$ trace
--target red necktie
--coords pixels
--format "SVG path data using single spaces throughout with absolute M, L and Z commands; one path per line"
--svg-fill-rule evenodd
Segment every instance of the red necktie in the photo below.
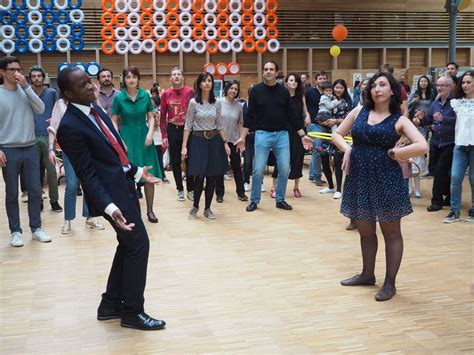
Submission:
M 121 162 L 124 167 L 128 167 L 129 165 L 129 161 L 127 156 L 120 144 L 118 143 L 117 139 L 113 136 L 100 117 L 96 109 L 95 108 L 91 108 L 91 112 L 94 116 L 98 124 L 102 131 L 103 132 L 118 154 L 119 158 Z

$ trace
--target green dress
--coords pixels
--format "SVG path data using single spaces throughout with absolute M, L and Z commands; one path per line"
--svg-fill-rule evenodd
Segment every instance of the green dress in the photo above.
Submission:
M 113 115 L 120 115 L 120 128 L 119 132 L 128 149 L 127 154 L 130 162 L 140 167 L 147 166 L 152 166 L 150 173 L 156 177 L 162 178 L 162 172 L 161 172 L 155 147 L 153 143 L 148 147 L 145 146 L 145 142 L 149 129 L 147 125 L 147 112 L 152 112 L 154 108 L 151 102 L 150 96 L 142 89 L 138 87 L 138 93 L 135 102 L 131 100 L 125 89 L 115 96 L 111 111 Z

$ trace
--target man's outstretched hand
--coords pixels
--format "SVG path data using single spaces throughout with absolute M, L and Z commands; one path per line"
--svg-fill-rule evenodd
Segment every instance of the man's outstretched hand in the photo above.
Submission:
M 155 177 L 151 174 L 150 175 L 149 170 L 153 167 L 151 166 L 144 166 L 143 169 L 142 177 L 145 182 L 146 183 L 155 184 L 159 184 L 163 181 L 159 178 Z

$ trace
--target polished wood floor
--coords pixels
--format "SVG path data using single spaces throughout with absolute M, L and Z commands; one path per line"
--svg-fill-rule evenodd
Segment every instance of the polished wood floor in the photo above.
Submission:
M 246 203 L 236 200 L 233 181 L 226 181 L 227 192 L 223 204 L 212 203 L 217 219 L 212 221 L 204 218 L 201 210 L 195 222 L 186 219 L 191 202 L 177 202 L 174 183 L 157 187 L 155 207 L 160 220 L 157 226 L 147 223 L 151 244 L 146 295 L 146 310 L 150 315 L 167 320 L 167 329 L 156 332 L 144 332 L 121 328 L 118 321 L 99 322 L 95 318 L 100 295 L 103 291 L 116 244 L 110 224 L 104 231 L 91 231 L 85 228 L 83 217 L 73 221 L 73 234 L 66 236 L 59 234 L 63 215 L 50 212 L 47 201 L 43 219 L 44 229 L 54 237 L 49 245 L 31 241 L 25 203 L 21 204 L 22 225 L 24 229 L 25 247 L 10 248 L 8 226 L 4 206 L 4 184 L 0 181 L 0 353 L 200 353 L 285 353 L 292 354 L 330 352 L 474 353 L 473 320 L 473 259 L 474 223 L 442 224 L 447 209 L 434 213 L 425 212 L 432 180 L 422 180 L 424 198 L 412 201 L 416 212 L 403 220 L 405 253 L 397 284 L 398 294 L 389 302 L 375 302 L 373 296 L 379 287 L 342 287 L 338 281 L 360 271 L 361 265 L 358 233 L 344 230 L 348 221 L 338 213 L 340 202 L 328 195 L 320 195 L 318 186 L 308 183 L 306 170 L 302 186 L 303 199 L 292 198 L 292 182 L 288 186 L 288 201 L 295 209 L 290 212 L 278 210 L 269 196 L 270 178 L 265 178 L 266 192 L 257 212 L 244 212 Z M 381 238 L 376 274 L 378 286 L 382 285 L 385 270 L 384 245 Z M 468 207 L 469 193 L 464 193 L 463 215 Z

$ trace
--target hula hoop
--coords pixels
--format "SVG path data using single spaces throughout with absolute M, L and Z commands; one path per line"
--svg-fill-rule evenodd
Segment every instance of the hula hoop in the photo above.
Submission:
M 33 25 L 37 25 L 41 24 L 42 20 L 42 16 L 41 12 L 36 10 L 33 10 L 28 12 L 28 22 Z
M 152 12 L 144 11 L 140 16 L 141 24 L 144 25 L 152 25 L 153 23 L 153 17 L 151 13 Z
M 229 10 L 233 13 L 236 13 L 240 12 L 242 8 L 242 4 L 240 0 L 230 0 L 229 6 Z
M 75 23 L 82 23 L 84 19 L 84 13 L 82 10 L 78 9 L 73 9 L 75 10 L 70 11 L 69 16 L 72 22 Z
M 224 26 L 220 26 L 222 27 L 218 27 L 217 32 L 217 37 L 221 40 L 228 39 L 230 36 L 229 32 L 229 28 Z
M 242 35 L 244 39 L 253 39 L 254 37 L 254 30 L 252 26 L 244 26 L 242 30 Z
M 128 10 L 128 5 L 127 0 L 115 0 L 115 11 L 119 13 L 126 13 Z
M 277 15 L 273 13 L 270 13 L 266 15 L 266 22 L 265 22 L 267 26 L 276 26 L 278 23 L 278 19 Z
M 15 36 L 15 28 L 11 25 L 5 25 L 1 27 L 0 28 L 0 32 L 1 36 L 5 39 L 13 39 Z M 42 33 L 42 29 L 40 26 L 36 25 L 33 26 L 39 26 L 41 30 L 41 35 Z M 31 27 L 33 27 L 32 25 Z
M 153 6 L 154 10 L 160 12 L 164 12 L 166 9 L 166 0 L 153 0 Z
M 70 42 L 67 38 L 59 38 L 56 42 L 56 46 L 58 51 L 64 53 L 71 49 L 69 48 L 71 47 Z
M 84 26 L 81 24 L 75 23 L 70 26 L 71 35 L 74 37 L 78 37 L 79 38 L 83 36 L 84 34 Z
M 168 28 L 167 35 L 168 33 L 168 38 L 173 39 L 178 39 L 180 36 L 180 31 L 178 26 L 169 26 Z M 169 44 L 169 49 L 171 46 L 169 42 Z
M 180 49 L 185 53 L 189 53 L 193 52 L 194 48 L 193 45 L 193 41 L 190 39 L 184 39 L 181 41 L 181 45 Z
M 264 27 L 262 26 L 256 26 L 254 32 L 254 37 L 259 40 L 261 40 L 265 39 L 266 35 L 266 31 Z
M 220 52 L 223 53 L 227 53 L 231 51 L 232 47 L 231 48 L 231 43 L 230 41 L 226 39 L 223 39 L 219 41 L 218 46 Z
M 192 23 L 194 27 L 201 26 L 203 25 L 204 21 L 204 16 L 200 13 L 194 13 L 192 17 Z
M 202 54 L 206 52 L 206 42 L 202 40 L 195 40 L 193 46 L 193 48 L 194 52 L 198 54 Z
M 168 43 L 168 50 L 173 53 L 175 53 L 179 52 L 181 45 L 181 44 L 180 40 L 176 39 L 171 39 Z
M 115 53 L 115 43 L 111 40 L 107 40 L 103 42 L 101 48 L 103 53 L 107 55 L 111 55 Z
M 56 50 L 56 44 L 54 40 L 55 39 L 50 38 L 46 38 L 48 39 L 43 40 L 43 50 L 46 52 L 52 52 Z
M 255 0 L 254 3 L 254 11 L 257 13 L 264 13 L 266 9 L 266 5 L 264 0 Z
M 57 34 L 57 29 L 54 25 L 50 24 L 43 26 L 43 36 L 44 34 L 45 39 L 53 39 Z M 43 42 L 43 47 L 45 47 L 44 43 Z
M 27 0 L 26 3 L 28 11 L 39 10 L 41 6 L 41 4 L 40 0 L 32 0 Z M 8 0 L 11 9 L 12 1 L 12 0 Z M 4 8 L 4 10 L 8 10 L 9 8 Z M 36 3 L 34 4 L 33 5 L 33 1 Z M 0 9 L 2 9 L 1 7 L 0 5 Z M 8 5 L 6 6 L 8 7 Z
M 162 25 L 158 25 L 157 27 L 156 25 L 153 31 L 156 38 L 160 39 L 164 39 L 167 35 L 167 31 L 166 27 Z
M 231 41 L 231 48 L 233 52 L 242 52 L 243 48 L 243 43 L 241 39 L 240 38 L 236 38 Z
M 15 27 L 15 31 L 14 32 L 16 37 L 21 40 L 21 39 L 25 39 L 27 38 L 29 34 L 28 27 L 24 25 L 20 25 Z
M 71 30 L 70 26 L 65 24 L 60 24 L 62 25 L 57 26 L 57 35 L 62 38 L 66 38 L 70 36 L 71 32 Z
M 145 25 L 141 27 L 141 37 L 146 40 L 149 39 L 153 39 L 154 35 L 154 32 L 152 26 L 149 25 Z
M 253 13 L 248 12 L 244 12 L 241 18 L 242 25 L 247 26 L 252 26 L 254 22 L 254 18 L 252 14 Z
M 189 26 L 192 22 L 192 16 L 190 12 L 184 11 L 179 14 L 179 23 L 183 26 Z
M 202 27 L 194 27 L 192 33 L 192 37 L 197 40 L 203 40 L 205 37 L 205 33 Z
M 242 35 L 242 29 L 238 26 L 232 26 L 230 29 L 229 34 L 230 32 L 230 37 L 233 39 L 241 39 Z
M 214 0 L 206 0 L 204 6 L 205 9 L 207 13 L 215 13 L 217 9 L 217 2 Z
M 16 41 L 15 46 L 15 51 L 22 54 L 27 52 L 29 48 L 28 43 L 25 39 L 20 39 Z
M 179 5 L 180 11 L 184 12 L 188 12 L 191 11 L 192 7 L 192 0 L 179 0 Z
M 202 0 L 194 0 L 193 3 L 192 8 L 194 13 L 202 13 L 204 10 L 204 1 Z
M 43 11 L 43 22 L 46 24 L 52 24 L 54 23 L 56 19 L 55 12 L 52 10 L 48 10 L 50 9 Z M 17 15 L 18 17 L 18 12 Z M 18 24 L 18 19 L 17 22 Z M 49 15 L 51 16 L 48 16 Z
M 192 30 L 190 26 L 184 25 L 186 26 L 181 26 L 180 31 L 180 38 L 183 39 L 188 39 L 192 38 Z
M 153 23 L 157 26 L 164 25 L 166 21 L 166 16 L 164 13 L 160 12 L 155 12 L 153 15 Z
M 115 25 L 119 27 L 123 27 L 127 25 L 127 16 L 124 14 L 126 13 L 119 13 L 115 15 Z
M 206 40 L 216 39 L 218 34 L 217 31 L 218 30 L 214 27 L 206 27 L 205 32 L 205 36 Z
M 129 38 L 129 34 L 128 30 L 124 27 L 116 27 L 114 31 L 115 39 L 117 39 L 119 41 L 123 41 Z
M 68 12 L 64 10 L 59 10 L 56 14 L 56 19 L 59 24 L 66 24 L 69 22 L 70 18 L 70 16 Z
M 13 53 L 15 50 L 15 43 L 13 40 L 9 39 L 4 39 L 4 40 L 0 42 L 1 44 L 2 52 L 9 54 Z
M 42 26 L 38 25 L 33 25 L 29 27 L 29 36 L 33 39 L 40 39 L 43 35 L 43 30 Z M 4 38 L 8 38 L 4 35 L 3 36 Z M 4 27 L 6 27 L 5 25 Z
M 177 13 L 172 11 L 171 11 L 167 13 L 166 18 L 166 23 L 170 26 L 175 26 L 179 25 L 179 17 Z
M 209 53 L 214 54 L 218 52 L 218 42 L 215 40 L 210 40 L 206 42 L 206 48 Z
M 115 52 L 118 54 L 124 55 L 125 54 L 129 51 L 129 46 L 128 42 L 121 40 L 120 40 L 115 43 Z
M 13 12 L 12 15 L 12 16 L 17 25 L 27 25 L 28 19 L 28 13 L 22 10 L 18 10 L 15 15 Z M 54 16 L 54 18 L 53 21 L 55 18 Z
M 112 13 L 108 12 L 106 12 L 101 15 L 101 24 L 104 26 L 114 26 L 115 22 L 115 17 Z
M 240 26 L 241 24 L 241 15 L 238 13 L 234 12 L 229 15 L 229 24 L 232 26 Z
M 319 132 L 308 132 L 307 134 L 309 137 L 322 139 L 331 140 L 333 134 L 329 133 Z M 352 142 L 352 137 L 350 136 L 346 136 L 345 135 L 344 140 L 348 142 Z
M 216 19 L 217 21 L 218 26 L 228 26 L 229 24 L 229 16 L 225 13 L 219 13 L 219 14 Z
M 143 40 L 141 44 L 142 48 L 142 51 L 146 53 L 151 53 L 155 51 L 155 42 L 150 38 Z
M 279 33 L 277 28 L 273 26 L 268 26 L 266 30 L 266 36 L 270 39 L 277 39 Z
M 243 50 L 248 53 L 251 53 L 255 51 L 255 42 L 254 40 L 250 38 L 246 38 L 243 42 Z
M 266 22 L 266 19 L 264 14 L 260 13 L 256 13 L 254 16 L 254 22 L 255 26 L 264 26 Z
M 61 10 L 65 10 L 68 6 L 68 4 L 67 0 L 62 0 L 64 2 L 62 3 L 61 4 L 60 0 L 54 0 L 54 5 L 57 9 Z
M 272 53 L 277 53 L 280 48 L 280 44 L 278 40 L 276 39 L 270 39 L 267 43 L 268 47 L 268 51 Z
M 216 15 L 212 13 L 207 13 L 204 18 L 204 23 L 205 21 L 206 26 L 215 26 L 217 22 L 217 20 Z
M 255 43 L 255 50 L 259 53 L 264 53 L 268 50 L 268 46 L 267 41 L 266 41 L 263 39 L 258 39 Z
M 168 51 L 168 41 L 162 37 L 155 42 L 155 48 L 158 53 L 164 53 Z
M 2 25 L 12 25 L 14 21 L 14 17 L 10 11 L 0 11 L 0 17 L 1 21 L 0 21 Z
M 128 38 L 133 41 L 139 40 L 141 37 L 141 29 L 137 26 L 132 26 L 127 30 L 128 32 Z
M 38 38 L 34 38 L 30 40 L 28 46 L 29 44 L 29 49 L 31 52 L 36 54 L 42 52 L 43 50 L 43 45 L 42 41 Z
M 129 44 L 129 52 L 132 54 L 137 55 L 141 53 L 142 51 L 142 45 L 140 41 L 135 39 L 136 40 L 132 40 Z
M 104 12 L 113 12 L 115 9 L 115 1 L 113 0 L 102 0 L 101 7 Z M 108 8 L 107 5 L 109 2 L 110 4 L 110 6 Z
M 84 42 L 82 38 L 73 36 L 72 37 L 71 41 L 70 39 L 71 49 L 73 51 L 79 51 L 83 50 L 84 46 Z
M 136 12 L 130 12 L 127 16 L 127 21 L 130 27 L 131 26 L 139 26 L 140 24 L 140 15 Z

